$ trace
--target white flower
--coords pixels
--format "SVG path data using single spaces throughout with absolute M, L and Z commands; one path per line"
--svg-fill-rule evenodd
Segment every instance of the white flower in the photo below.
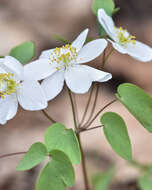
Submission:
M 31 111 L 43 109 L 47 107 L 47 101 L 43 90 L 42 89 L 40 84 L 35 80 L 24 77 L 28 75 L 28 74 L 24 75 L 24 66 L 22 66 L 20 62 L 14 58 L 10 56 L 6 56 L 5 58 L 1 58 L 0 61 L 0 124 L 4 124 L 9 120 L 13 118 L 16 114 L 17 113 L 18 103 L 26 110 L 31 110 Z
M 47 100 L 51 100 L 60 93 L 63 88 L 64 84 L 64 80 L 71 91 L 75 93 L 86 93 L 89 89 L 92 83 L 92 82 L 96 81 L 100 82 L 104 82 L 112 78 L 111 74 L 106 72 L 101 71 L 85 65 L 80 64 L 88 62 L 94 59 L 102 53 L 107 46 L 107 41 L 103 39 L 94 40 L 84 45 L 88 33 L 88 29 L 86 29 L 75 39 L 71 45 L 68 44 L 60 48 L 51 49 L 49 50 L 43 51 L 40 57 L 41 63 L 40 62 L 28 64 L 24 67 L 32 77 L 34 69 L 39 79 L 37 80 L 45 78 L 41 84 L 46 94 Z
M 152 48 L 136 40 L 135 41 L 136 37 L 135 36 L 131 36 L 128 32 L 128 31 L 123 29 L 122 27 L 118 28 L 115 25 L 111 17 L 107 15 L 104 9 L 99 9 L 98 12 L 98 19 L 100 23 L 106 32 L 112 40 L 109 40 L 112 44 L 114 48 L 118 51 L 123 54 L 127 54 L 140 61 L 146 62 L 152 60 Z

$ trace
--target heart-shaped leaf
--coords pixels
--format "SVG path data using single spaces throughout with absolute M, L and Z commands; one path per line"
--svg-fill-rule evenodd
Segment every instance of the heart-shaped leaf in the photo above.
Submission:
M 30 148 L 29 150 L 22 159 L 18 165 L 16 169 L 17 170 L 26 170 L 30 169 L 39 164 L 46 159 L 46 157 L 48 154 L 46 147 L 42 143 L 38 142 L 38 143 L 33 144 Z
M 94 0 L 93 2 L 92 9 L 94 14 L 97 15 L 98 9 L 102 8 L 106 11 L 109 16 L 112 16 L 113 11 L 114 13 L 115 5 L 113 0 Z
M 9 55 L 14 57 L 18 60 L 23 64 L 24 64 L 31 60 L 34 56 L 35 46 L 33 42 L 29 41 L 30 42 L 25 42 L 11 49 L 10 53 L 9 54 Z
M 111 168 L 105 172 L 101 173 L 98 174 L 93 177 L 93 185 L 95 190 L 108 190 L 110 184 L 114 175 L 114 170 L 115 169 Z
M 81 155 L 78 141 L 76 136 L 73 130 L 71 129 L 65 129 L 67 128 L 63 125 L 59 123 L 55 123 L 47 129 L 44 139 L 46 147 L 47 147 L 48 151 L 49 152 L 55 149 L 58 150 L 60 150 L 66 153 L 70 159 L 72 163 L 77 164 L 79 164 L 81 161 Z
M 140 88 L 135 85 L 128 83 L 124 83 L 118 87 L 116 96 L 120 101 L 128 110 L 149 132 L 152 132 L 152 97 L 150 96 L 146 93 Z
M 141 190 L 152 190 L 152 176 L 147 174 L 145 174 L 145 175 L 140 177 L 138 181 L 138 184 Z
M 114 151 L 118 154 L 123 158 L 127 160 L 131 160 L 132 158 L 131 144 L 130 141 L 128 134 L 127 128 L 125 123 L 123 119 L 117 114 L 113 112 L 107 112 L 103 114 L 101 118 L 101 123 L 104 125 L 103 130 L 104 128 L 104 133 L 106 137 L 106 138 Z
M 70 187 L 74 185 L 75 178 L 74 171 L 72 164 L 67 156 L 62 151 L 54 150 L 50 152 L 50 153 L 52 160 L 53 161 L 50 161 L 42 171 L 38 179 L 37 185 L 36 186 L 36 190 L 66 190 L 66 187 Z

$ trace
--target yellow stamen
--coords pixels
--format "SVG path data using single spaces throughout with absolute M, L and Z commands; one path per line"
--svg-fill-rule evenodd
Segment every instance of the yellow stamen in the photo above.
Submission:
M 60 65 L 55 68 L 58 70 L 59 70 L 64 67 L 67 68 L 70 64 L 70 62 L 74 60 L 75 63 L 76 61 L 77 55 L 78 55 L 76 51 L 76 48 L 71 46 L 72 45 L 66 44 L 68 45 L 63 46 L 60 48 L 55 48 L 51 54 L 52 55 L 50 60 L 52 61 L 50 62 L 54 62 Z
M 118 43 L 122 45 L 127 46 L 128 43 L 132 43 L 134 46 L 136 43 L 136 39 L 135 41 L 136 37 L 128 34 L 127 36 L 127 30 L 124 30 L 121 26 L 119 29 L 115 28 L 117 33 L 118 41 Z
M 16 87 L 20 84 L 16 82 L 13 78 L 14 75 L 11 73 L 0 73 L 0 98 L 5 98 L 6 95 L 9 95 L 15 92 L 16 91 Z

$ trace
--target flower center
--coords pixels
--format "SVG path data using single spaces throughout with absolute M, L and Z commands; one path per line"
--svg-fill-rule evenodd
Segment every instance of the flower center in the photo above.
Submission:
M 132 43 L 134 46 L 136 43 L 136 39 L 135 41 L 136 37 L 129 34 L 127 30 L 125 30 L 121 27 L 118 29 L 116 29 L 118 41 L 118 43 L 122 45 L 127 46 L 128 43 Z
M 55 48 L 51 54 L 52 55 L 51 58 L 51 62 L 54 62 L 58 64 L 56 68 L 58 70 L 62 69 L 63 68 L 67 69 L 68 67 L 74 65 L 72 64 L 76 63 L 77 55 L 78 55 L 76 51 L 76 48 L 71 46 L 72 45 L 66 44 L 68 45 L 63 46 L 60 48 Z
M 16 92 L 16 87 L 20 84 L 16 82 L 13 78 L 14 74 L 10 73 L 0 73 L 0 98 L 5 98 L 6 95 L 9 95 L 15 92 Z

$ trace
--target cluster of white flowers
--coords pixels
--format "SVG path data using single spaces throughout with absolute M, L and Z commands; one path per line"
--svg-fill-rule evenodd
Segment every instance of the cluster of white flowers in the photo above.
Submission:
M 15 116 L 18 108 L 18 102 L 26 110 L 41 110 L 46 108 L 49 101 L 56 97 L 62 90 L 65 82 L 70 90 L 75 93 L 82 94 L 87 92 L 94 81 L 103 82 L 110 80 L 112 78 L 112 74 L 81 64 L 89 62 L 99 56 L 105 49 L 108 43 L 105 39 L 100 39 L 94 40 L 84 45 L 88 33 L 88 29 L 86 29 L 70 44 L 68 44 L 62 47 L 48 50 L 42 52 L 38 60 L 29 63 L 24 66 L 16 59 L 10 56 L 0 59 L 0 124 L 4 124 Z M 146 62 L 152 60 L 152 48 L 142 43 L 135 40 L 135 37 L 130 35 L 127 31 L 120 28 L 116 28 L 111 17 L 108 16 L 103 9 L 99 9 L 98 14 L 98 19 L 100 23 L 110 37 L 109 41 L 112 43 L 113 47 L 121 53 L 126 53 L 138 60 Z

